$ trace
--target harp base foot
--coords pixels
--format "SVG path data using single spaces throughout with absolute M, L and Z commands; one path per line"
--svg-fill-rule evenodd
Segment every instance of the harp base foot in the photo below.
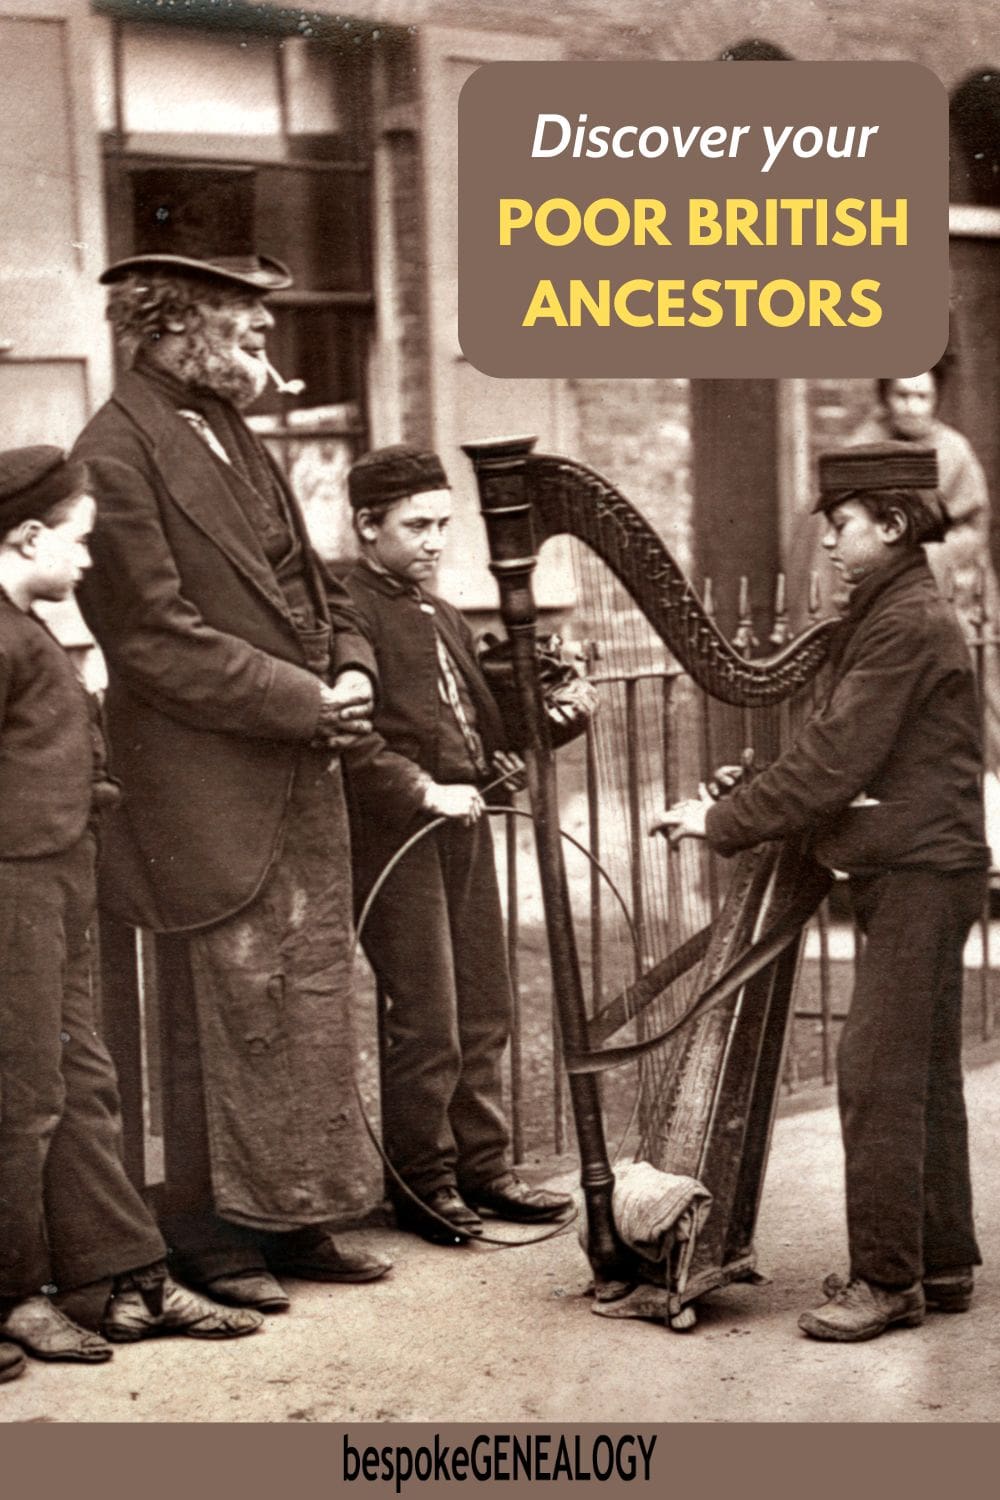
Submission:
M 694 1305 L 687 1305 L 679 1313 L 669 1318 L 669 1326 L 676 1331 L 688 1331 L 697 1325 L 697 1313 Z

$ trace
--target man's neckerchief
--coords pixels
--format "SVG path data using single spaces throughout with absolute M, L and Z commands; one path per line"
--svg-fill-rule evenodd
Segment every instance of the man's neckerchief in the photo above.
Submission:
M 230 402 L 203 388 L 185 384 L 140 353 L 135 364 L 136 371 L 149 381 L 179 410 L 186 408 L 199 413 L 208 423 L 236 473 L 285 519 L 287 509 L 280 483 L 270 463 L 262 441 Z

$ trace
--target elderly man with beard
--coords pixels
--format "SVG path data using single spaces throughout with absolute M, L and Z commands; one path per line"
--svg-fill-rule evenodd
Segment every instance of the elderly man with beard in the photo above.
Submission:
M 121 809 L 108 823 L 103 854 L 103 903 L 120 920 L 157 932 L 163 1047 L 166 1184 L 162 1224 L 179 1270 L 218 1299 L 277 1312 L 289 1302 L 274 1273 L 325 1281 L 375 1281 L 390 1268 L 384 1258 L 334 1242 L 327 1225 L 362 1206 L 366 1146 L 353 1088 L 355 1061 L 350 1008 L 353 945 L 348 841 L 338 751 L 370 724 L 375 667 L 346 595 L 317 561 L 289 486 L 240 412 L 261 394 L 267 377 L 263 348 L 273 320 L 261 297 L 292 281 L 284 265 L 265 257 L 148 254 L 117 262 L 100 279 L 111 287 L 108 316 L 132 365 L 81 435 L 73 456 L 87 461 L 98 508 L 91 572 L 79 601 L 108 663 L 107 722 L 113 770 L 124 789 Z

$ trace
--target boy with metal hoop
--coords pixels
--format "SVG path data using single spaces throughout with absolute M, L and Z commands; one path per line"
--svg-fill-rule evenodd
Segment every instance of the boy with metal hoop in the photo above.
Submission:
M 490 783 L 521 772 L 520 759 L 508 751 L 499 711 L 476 660 L 471 634 L 457 609 L 428 591 L 444 545 L 452 509 L 447 477 L 436 455 L 399 444 L 369 453 L 351 468 L 347 485 L 362 556 L 344 580 L 373 647 L 382 684 L 371 733 L 346 755 L 357 900 L 362 900 L 405 840 L 435 817 L 446 821 L 415 845 L 393 869 L 369 911 L 361 941 L 388 998 L 382 1085 L 383 1130 L 389 1159 L 408 1191 L 392 1189 L 399 1224 L 435 1243 L 459 1245 L 484 1233 L 480 1212 L 519 1222 L 550 1222 L 572 1207 L 569 1196 L 529 1185 L 509 1169 L 509 1133 L 502 1105 L 500 1062 L 509 1036 L 511 999 L 503 926 L 484 792 Z

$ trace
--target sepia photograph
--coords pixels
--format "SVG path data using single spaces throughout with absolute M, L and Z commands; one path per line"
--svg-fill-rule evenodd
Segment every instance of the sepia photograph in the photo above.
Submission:
M 460 1424 L 471 1479 L 668 1482 L 665 1429 L 693 1424 L 989 1424 L 999 1417 L 1000 866 L 1000 29 L 994 0 L 563 0 L 549 8 L 511 0 L 0 0 L 0 1367 L 0 1421 L 11 1424 L 331 1424 L 330 1479 L 390 1482 L 447 1478 L 435 1437 Z M 680 64 L 844 64 L 843 127 L 854 121 L 849 64 L 920 63 L 941 87 L 950 291 L 926 310 L 948 341 L 925 368 L 778 377 L 655 375 L 487 375 L 460 344 L 459 95 L 479 68 L 496 64 Z M 380 1444 L 404 1423 L 411 1449 Z

